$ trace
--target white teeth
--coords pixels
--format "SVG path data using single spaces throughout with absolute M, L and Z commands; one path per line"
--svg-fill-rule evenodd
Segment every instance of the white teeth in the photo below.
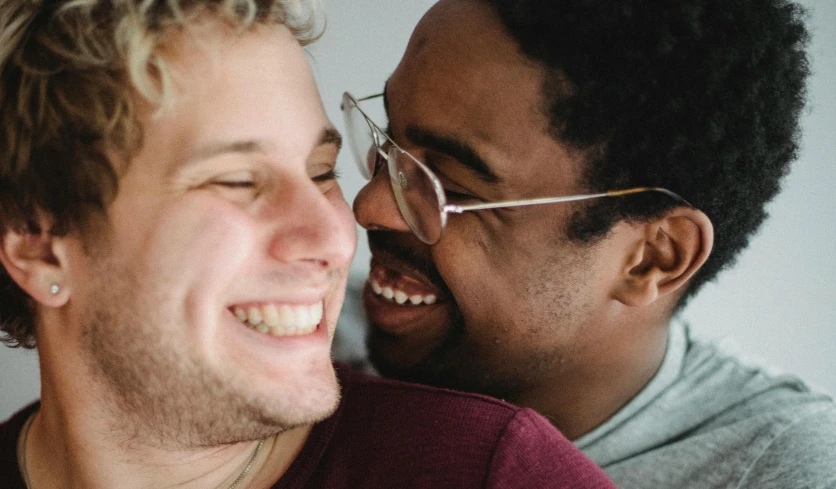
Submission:
M 292 306 L 284 304 L 279 306 L 268 304 L 260 306 L 250 306 L 246 308 L 235 307 L 231 310 L 235 316 L 253 330 L 276 336 L 291 336 L 311 334 L 315 332 L 323 317 L 324 311 L 324 304 L 320 302 L 316 304 L 301 306 Z
M 322 303 L 320 303 L 311 307 L 310 312 L 311 312 L 310 316 L 311 324 L 318 325 L 322 321 L 323 315 L 323 308 Z
M 240 320 L 243 322 L 247 321 L 248 317 L 247 313 L 243 309 L 236 307 L 234 311 L 235 316 Z
M 287 305 L 281 305 L 278 311 L 279 316 L 279 320 L 281 324 L 286 325 L 293 324 L 295 320 L 293 311 L 291 307 Z
M 297 328 L 304 328 L 310 324 L 310 312 L 309 308 L 299 308 L 296 312 L 295 317 L 296 315 L 296 324 Z
M 435 295 L 431 294 L 425 296 L 416 294 L 411 296 L 400 290 L 394 289 L 391 287 L 383 287 L 380 283 L 375 280 L 369 280 L 372 290 L 376 295 L 381 296 L 400 305 L 410 304 L 416 306 L 424 304 L 431 305 L 437 302 L 437 298 Z
M 263 322 L 268 326 L 274 328 L 280 325 L 279 318 L 277 308 L 273 305 L 268 305 L 263 308 Z
M 262 315 L 260 310 L 256 307 L 250 307 L 248 314 L 248 322 L 253 326 L 257 326 L 262 323 Z

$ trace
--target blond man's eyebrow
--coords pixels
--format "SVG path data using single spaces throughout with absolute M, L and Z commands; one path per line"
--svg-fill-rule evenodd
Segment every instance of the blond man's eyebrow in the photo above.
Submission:
M 260 154 L 265 155 L 269 153 L 273 144 L 267 141 L 259 140 L 240 140 L 238 141 L 225 141 L 210 143 L 195 150 L 190 157 L 181 164 L 172 169 L 172 172 L 181 171 L 200 162 L 227 154 Z M 337 150 L 341 149 L 343 143 L 343 139 L 340 133 L 334 127 L 324 127 L 317 143 L 317 147 L 332 145 L 336 146 Z
M 342 136 L 334 127 L 328 127 L 323 130 L 318 146 L 320 146 L 332 144 L 336 146 L 338 150 L 342 148 L 343 140 Z

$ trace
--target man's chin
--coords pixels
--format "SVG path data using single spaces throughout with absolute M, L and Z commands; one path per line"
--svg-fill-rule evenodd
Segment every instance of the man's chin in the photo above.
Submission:
M 370 321 L 368 329 L 367 344 L 370 359 L 378 370 L 378 364 L 390 371 L 407 371 L 417 368 L 428 360 L 438 350 L 444 347 L 450 340 L 443 330 L 440 334 L 429 334 L 424 330 L 418 330 L 412 334 L 393 334 Z
M 330 359 L 318 360 L 288 375 L 283 379 L 275 379 L 272 387 L 265 392 L 263 387 L 253 386 L 256 391 L 261 390 L 262 394 L 255 396 L 252 403 L 259 416 L 268 423 L 285 429 L 319 422 L 329 417 L 336 409 L 341 398 L 339 382 Z
M 371 364 L 381 376 L 407 382 L 460 391 L 481 394 L 511 401 L 519 397 L 521 389 L 530 387 L 524 378 L 512 368 L 485 365 L 479 361 L 480 356 L 471 348 L 461 342 L 461 337 L 455 333 L 441 345 L 421 355 L 417 355 L 406 346 L 400 345 L 390 337 L 377 333 L 372 329 L 369 335 L 367 345 Z
M 369 352 L 369 359 L 376 371 L 385 377 L 415 383 L 448 388 L 458 388 L 458 382 L 450 382 L 450 373 L 460 371 L 455 360 L 455 354 L 461 333 L 455 328 L 446 330 L 447 334 L 430 339 L 421 337 L 392 335 L 370 324 L 367 340 L 367 348 Z
M 462 390 L 457 383 L 449 381 L 449 377 L 444 376 L 445 367 L 434 362 L 423 359 L 417 362 L 411 363 L 404 362 L 404 359 L 383 349 L 369 347 L 369 359 L 372 365 L 379 374 L 384 377 L 401 381 L 443 388 Z

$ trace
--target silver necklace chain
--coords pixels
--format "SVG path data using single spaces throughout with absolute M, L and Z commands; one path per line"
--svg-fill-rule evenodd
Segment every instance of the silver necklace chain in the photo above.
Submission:
M 28 438 L 32 423 L 36 414 L 34 412 L 26 421 L 24 428 L 21 451 L 22 476 L 26 489 L 31 489 L 29 482 L 27 464 L 27 444 Z
M 26 488 L 31 489 L 28 472 L 27 461 L 27 442 L 32 423 L 36 414 L 34 412 L 27 420 L 23 432 L 21 455 L 22 477 Z M 227 489 L 236 489 L 250 471 L 263 445 L 265 440 L 261 439 L 257 445 L 245 468 Z
M 227 489 L 235 489 L 247 475 L 251 469 L 258 454 L 262 447 L 264 443 L 264 439 L 260 440 L 247 465 L 241 473 L 236 479 Z

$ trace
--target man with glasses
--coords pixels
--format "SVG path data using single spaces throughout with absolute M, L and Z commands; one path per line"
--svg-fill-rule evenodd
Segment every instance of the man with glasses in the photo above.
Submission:
M 368 345 L 371 363 L 385 376 L 491 395 L 538 410 L 625 488 L 835 487 L 836 413 L 832 399 L 812 391 L 795 378 L 767 374 L 690 337 L 687 327 L 672 319 L 687 300 L 731 263 L 766 217 L 764 206 L 773 198 L 796 152 L 808 70 L 802 7 L 788 1 L 718 0 L 654 1 L 441 0 L 422 19 L 383 94 L 359 99 L 346 93 L 342 106 L 355 156 L 370 182 L 354 201 L 355 216 L 367 232 L 373 260 L 363 299 L 369 322 Z M 371 120 L 364 107 L 383 102 L 389 123 Z

